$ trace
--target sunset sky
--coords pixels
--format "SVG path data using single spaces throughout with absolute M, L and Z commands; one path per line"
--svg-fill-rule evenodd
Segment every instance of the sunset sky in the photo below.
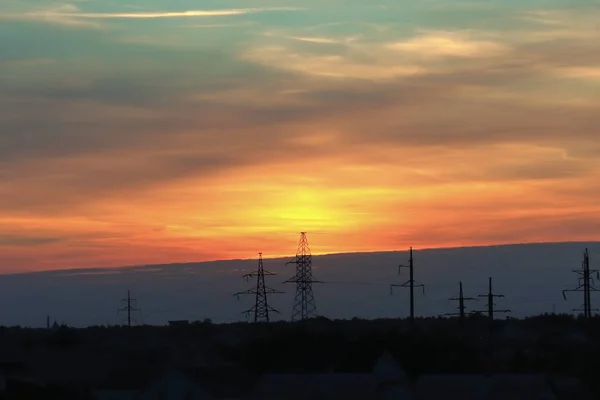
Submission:
M 0 272 L 131 265 L 255 257 L 260 250 L 267 257 L 294 255 L 300 231 L 307 231 L 313 253 L 368 251 L 545 241 L 600 240 L 600 5 L 599 1 L 505 0 L 486 1 L 414 0 L 83 0 L 66 2 L 43 0 L 0 0 Z

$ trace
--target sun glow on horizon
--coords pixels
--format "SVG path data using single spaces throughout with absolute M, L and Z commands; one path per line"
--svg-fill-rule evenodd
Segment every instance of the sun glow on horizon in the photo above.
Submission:
M 413 4 L 385 1 L 376 5 L 366 2 L 348 7 L 307 0 L 304 8 L 265 8 L 253 0 L 232 0 L 226 9 L 202 9 L 192 1 L 151 0 L 146 11 L 128 3 L 81 2 L 50 5 L 32 1 L 0 1 L 1 38 L 0 85 L 7 96 L 0 96 L 0 272 L 170 263 L 269 256 L 294 257 L 299 232 L 307 231 L 312 252 L 322 254 L 528 242 L 600 240 L 600 179 L 598 72 L 600 49 L 597 30 L 600 8 L 560 0 L 551 4 L 488 2 L 480 6 L 435 1 Z

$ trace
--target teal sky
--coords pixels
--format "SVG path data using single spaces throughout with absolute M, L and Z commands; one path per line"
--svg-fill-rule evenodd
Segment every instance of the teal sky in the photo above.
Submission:
M 281 255 L 280 231 L 298 232 L 305 226 L 334 235 L 323 239 L 323 251 L 382 250 L 413 244 L 436 246 L 502 242 L 599 239 L 600 145 L 600 2 L 568 0 L 424 1 L 248 1 L 136 0 L 94 1 L 1 0 L 0 5 L 0 245 L 0 269 L 12 270 L 17 263 L 36 268 L 186 260 L 200 252 L 192 243 L 207 243 L 219 250 L 202 253 L 201 258 L 240 256 L 251 250 L 232 245 L 249 234 L 264 238 Z M 169 243 L 143 259 L 126 256 L 127 248 L 142 248 L 153 241 Z M 366 229 L 375 232 L 373 243 L 345 242 L 341 233 Z M 280 200 L 289 187 L 305 195 L 306 207 Z M 248 206 L 245 199 L 252 199 L 252 218 L 236 212 Z M 196 222 L 185 221 L 192 212 Z M 467 219 L 470 225 L 457 231 Z

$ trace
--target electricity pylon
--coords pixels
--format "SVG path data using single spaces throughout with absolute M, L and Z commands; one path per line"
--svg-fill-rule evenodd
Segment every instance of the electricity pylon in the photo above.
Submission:
M 449 300 L 454 301 L 458 301 L 459 303 L 458 310 L 459 308 L 459 313 L 449 313 L 444 315 L 450 316 L 454 316 L 459 315 L 459 316 L 462 322 L 465 318 L 465 314 L 466 316 L 465 309 L 466 311 L 465 301 L 477 301 L 478 299 L 470 297 L 464 297 L 462 282 L 459 282 L 459 297 L 450 298 Z
M 488 301 L 487 305 L 487 311 L 490 322 L 494 317 L 494 313 L 508 313 L 512 311 L 507 309 L 499 310 L 494 308 L 495 305 L 494 300 L 495 297 L 502 298 L 506 296 L 499 294 L 494 294 L 492 288 L 492 279 L 490 276 L 489 281 L 489 286 L 488 293 L 477 296 L 480 297 L 487 297 Z M 486 311 L 475 311 L 481 313 Z
M 507 313 L 512 312 L 507 309 L 503 309 L 499 310 L 494 308 L 495 305 L 494 300 L 495 297 L 502 298 L 506 296 L 499 294 L 494 294 L 492 287 L 492 279 L 490 276 L 489 281 L 488 293 L 484 295 L 480 295 L 477 297 L 487 297 L 488 302 L 486 306 L 489 319 L 488 351 L 490 355 L 493 354 L 494 348 L 494 313 Z M 486 311 L 475 311 L 475 313 L 482 313 Z
M 598 311 L 598 309 L 591 309 L 591 291 L 598 291 L 594 286 L 594 281 L 590 274 L 595 273 L 597 279 L 600 279 L 600 274 L 598 270 L 590 270 L 589 253 L 588 249 L 586 247 L 584 254 L 581 270 L 574 270 L 572 271 L 580 275 L 578 288 L 563 290 L 563 296 L 566 301 L 566 292 L 582 291 L 584 294 L 584 300 L 583 309 L 573 309 L 573 311 L 584 311 L 584 318 L 592 318 L 592 311 Z
M 254 311 L 254 322 L 270 322 L 269 316 L 269 312 L 274 312 L 279 313 L 279 311 L 268 305 L 267 298 L 267 294 L 281 294 L 283 292 L 267 287 L 265 283 L 265 276 L 271 276 L 275 274 L 265 270 L 263 264 L 262 253 L 259 253 L 258 267 L 256 271 L 243 276 L 247 281 L 251 278 L 256 277 L 256 289 L 251 289 L 233 294 L 239 299 L 239 295 L 255 295 L 255 305 L 249 309 L 243 312 L 247 317 Z
M 414 323 L 414 287 L 422 287 L 423 293 L 425 295 L 425 286 L 419 283 L 414 280 L 414 267 L 413 250 L 411 246 L 410 249 L 409 265 L 398 265 L 398 275 L 400 275 L 402 268 L 409 268 L 409 280 L 402 284 L 390 284 L 390 294 L 393 294 L 393 287 L 410 287 L 410 321 Z
M 291 320 L 296 321 L 303 320 L 317 316 L 317 312 L 316 305 L 312 288 L 312 283 L 323 283 L 313 279 L 312 270 L 312 258 L 306 235 L 306 232 L 301 232 L 301 235 L 298 246 L 295 260 L 285 264 L 296 264 L 296 275 L 282 283 L 296 283 L 296 290 Z
M 127 311 L 127 327 L 131 327 L 132 323 L 131 312 L 134 311 L 140 311 L 140 309 L 139 308 L 135 308 L 134 305 L 137 305 L 136 299 L 132 299 L 130 296 L 130 292 L 128 289 L 127 294 L 127 298 L 121 300 L 122 304 L 124 301 L 125 305 L 122 309 L 117 310 L 119 311 L 117 312 Z

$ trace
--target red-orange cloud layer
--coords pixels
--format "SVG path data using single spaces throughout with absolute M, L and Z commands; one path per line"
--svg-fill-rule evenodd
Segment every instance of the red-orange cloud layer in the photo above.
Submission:
M 22 48 L 12 48 L 13 59 L 0 62 L 0 83 L 5 89 L 0 101 L 0 272 L 125 265 L 254 257 L 260 250 L 268 257 L 294 254 L 299 231 L 308 231 L 313 253 L 347 252 L 519 242 L 599 240 L 600 148 L 598 144 L 600 43 L 592 33 L 599 10 L 542 10 L 481 7 L 465 23 L 451 6 L 416 10 L 417 26 L 390 22 L 384 16 L 399 10 L 365 6 L 367 24 L 336 21 L 331 8 L 316 22 L 307 17 L 319 11 L 305 11 L 306 24 L 287 24 L 273 19 L 211 22 L 202 29 L 180 23 L 113 27 L 106 16 L 99 26 L 94 15 L 71 7 L 69 13 L 54 11 L 51 19 L 36 18 L 36 10 L 4 12 L 0 4 L 0 17 L 10 18 L 9 32 L 37 37 L 53 31 L 61 48 L 26 55 Z M 441 14 L 448 13 L 449 26 L 436 26 Z M 62 30 L 65 25 L 82 31 Z

